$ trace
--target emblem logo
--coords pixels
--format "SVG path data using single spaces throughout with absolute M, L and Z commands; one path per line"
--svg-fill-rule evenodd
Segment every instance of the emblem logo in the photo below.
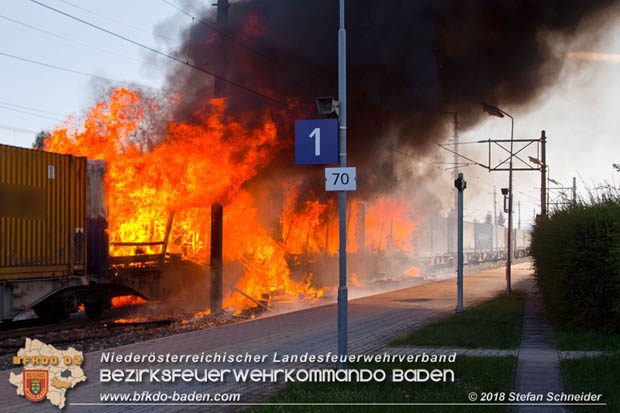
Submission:
M 23 370 L 23 389 L 25 397 L 29 400 L 36 402 L 44 400 L 48 392 L 48 383 L 49 379 L 47 370 Z

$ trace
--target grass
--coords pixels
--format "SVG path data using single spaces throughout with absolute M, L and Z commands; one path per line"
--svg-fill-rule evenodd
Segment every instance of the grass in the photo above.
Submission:
M 620 387 L 618 384 L 620 381 L 620 355 L 606 356 L 601 356 L 572 359 L 566 359 L 561 362 L 561 367 L 563 376 L 565 393 L 586 393 L 591 392 L 597 394 L 602 394 L 601 402 L 607 403 L 607 406 L 572 406 L 571 410 L 577 412 L 601 411 L 616 412 L 620 411 Z
M 553 326 L 557 347 L 561 350 L 591 350 L 614 351 L 620 351 L 620 333 L 603 330 L 587 329 L 568 329 L 556 326 Z
M 521 292 L 514 292 L 509 295 L 502 295 L 490 300 L 468 308 L 461 314 L 455 314 L 413 331 L 396 339 L 392 344 L 396 346 L 404 345 L 415 346 L 481 348 L 506 349 L 514 349 L 518 347 L 520 338 L 522 323 L 525 294 Z
M 403 363 L 359 364 L 349 367 L 356 368 L 384 369 L 391 378 L 390 370 L 395 369 L 453 369 L 455 381 L 444 383 L 427 382 L 423 383 L 392 382 L 344 383 L 297 383 L 289 385 L 279 392 L 262 402 L 269 403 L 450 403 L 469 403 L 467 395 L 471 392 L 509 392 L 516 363 L 516 357 L 473 357 L 457 356 L 455 363 Z M 407 411 L 415 410 L 416 406 L 289 406 L 255 406 L 251 412 L 287 412 L 291 411 L 310 412 L 332 412 Z M 506 412 L 506 406 L 426 406 L 417 408 L 435 412 Z

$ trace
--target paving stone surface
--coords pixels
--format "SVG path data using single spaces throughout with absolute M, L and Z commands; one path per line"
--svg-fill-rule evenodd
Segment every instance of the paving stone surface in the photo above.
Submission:
M 448 355 L 456 353 L 459 356 L 465 356 L 474 357 L 478 356 L 485 357 L 494 357 L 515 356 L 519 355 L 516 349 L 512 350 L 500 349 L 475 349 L 467 348 L 445 347 L 433 348 L 435 347 L 392 347 L 384 351 L 388 354 L 421 354 L 425 353 L 427 354 Z
M 545 398 L 548 392 L 559 393 L 563 392 L 563 386 L 561 372 L 559 367 L 560 356 L 556 348 L 551 327 L 546 320 L 542 300 L 533 282 L 530 282 L 526 298 L 521 340 L 518 355 L 517 367 L 514 387 L 514 391 L 523 394 L 531 393 Z M 516 406 L 508 409 L 512 412 L 566 412 L 565 408 L 561 406 Z
M 182 392 L 219 393 L 232 392 L 241 394 L 241 402 L 257 402 L 283 386 L 278 383 L 257 383 L 239 384 L 229 380 L 222 383 L 178 382 L 172 383 L 100 383 L 99 371 L 103 368 L 188 368 L 201 370 L 205 368 L 258 368 L 263 369 L 297 367 L 303 364 L 274 364 L 270 360 L 273 354 L 324 354 L 337 352 L 337 312 L 336 303 L 304 310 L 261 318 L 237 324 L 177 335 L 85 354 L 84 371 L 89 380 L 68 391 L 65 411 L 122 412 L 129 410 L 127 406 L 79 406 L 75 403 L 98 403 L 101 393 L 116 392 L 132 393 L 145 391 Z M 456 279 L 450 279 L 349 301 L 349 354 L 374 354 L 384 352 L 394 338 L 443 316 L 454 312 L 456 304 Z M 104 363 L 100 360 L 104 351 L 119 354 L 202 354 L 224 353 L 231 354 L 270 354 L 266 363 L 229 364 L 225 363 L 195 364 L 146 364 Z M 504 267 L 465 276 L 465 306 L 489 299 L 505 290 Z M 15 394 L 16 388 L 8 383 L 9 371 L 0 371 L 0 412 L 57 411 L 49 402 L 31 403 Z M 229 411 L 240 407 L 208 405 L 154 406 L 131 406 L 132 411 L 183 411 L 192 410 Z M 531 269 L 529 262 L 513 266 L 513 282 L 515 286 L 530 279 Z M 306 367 L 318 367 L 314 364 Z

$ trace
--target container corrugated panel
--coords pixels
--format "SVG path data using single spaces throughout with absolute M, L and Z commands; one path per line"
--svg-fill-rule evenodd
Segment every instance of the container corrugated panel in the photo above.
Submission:
M 475 224 L 471 222 L 463 221 L 463 247 L 464 251 L 476 251 L 475 236 Z
M 494 235 L 494 229 L 492 224 L 488 223 L 475 223 L 475 249 L 480 251 L 493 249 L 494 245 L 493 239 Z
M 0 145 L 0 280 L 8 279 L 58 276 L 65 276 L 84 271 L 86 260 L 86 211 L 87 171 L 86 158 L 29 149 Z
M 507 245 L 506 242 L 507 234 L 506 227 L 500 226 L 495 226 L 496 238 L 496 247 L 499 249 L 505 249 Z

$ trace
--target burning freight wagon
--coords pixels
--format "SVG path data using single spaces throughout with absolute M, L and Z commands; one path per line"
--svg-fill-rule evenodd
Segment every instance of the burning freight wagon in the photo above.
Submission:
M 132 295 L 152 299 L 179 297 L 183 306 L 192 300 L 208 308 L 209 286 L 205 265 L 209 265 L 211 203 L 224 203 L 223 242 L 225 293 L 224 308 L 237 312 L 258 303 L 276 301 L 311 303 L 334 292 L 337 281 L 338 223 L 334 199 L 322 195 L 306 185 L 307 175 L 280 174 L 276 184 L 255 179 L 284 147 L 277 144 L 279 131 L 269 113 L 242 124 L 234 117 L 225 115 L 223 99 L 207 99 L 199 121 L 188 123 L 168 121 L 158 135 L 144 126 L 156 123 L 149 113 L 155 105 L 129 89 L 116 89 L 103 101 L 91 108 L 80 130 L 61 126 L 45 143 L 45 149 L 67 155 L 3 146 L 1 184 L 18 185 L 31 199 L 38 216 L 23 216 L 27 209 L 10 208 L 2 213 L 2 320 L 32 306 L 39 316 L 61 320 L 83 303 L 89 316 L 97 317 L 115 296 Z M 447 267 L 453 259 L 449 220 L 439 218 L 440 226 L 421 205 L 429 203 L 426 196 L 416 202 L 416 195 L 405 187 L 400 191 L 388 191 L 365 200 L 352 198 L 347 212 L 349 265 L 352 287 L 377 291 L 389 279 L 422 278 L 421 266 Z
M 111 305 L 112 297 L 130 295 L 158 298 L 171 293 L 174 283 L 161 283 L 162 275 L 176 258 L 166 254 L 167 239 L 158 243 L 152 242 L 148 245 L 159 245 L 162 249 L 159 254 L 112 257 L 108 256 L 107 211 L 104 186 L 105 161 L 87 161 L 85 157 L 81 157 L 0 145 L 0 206 L 0 320 L 10 320 L 19 312 L 32 308 L 40 318 L 56 321 L 64 320 L 83 303 L 88 317 L 95 318 Z M 179 263 L 175 267 L 184 268 L 186 282 L 196 272 L 196 268 L 188 268 L 188 263 Z

